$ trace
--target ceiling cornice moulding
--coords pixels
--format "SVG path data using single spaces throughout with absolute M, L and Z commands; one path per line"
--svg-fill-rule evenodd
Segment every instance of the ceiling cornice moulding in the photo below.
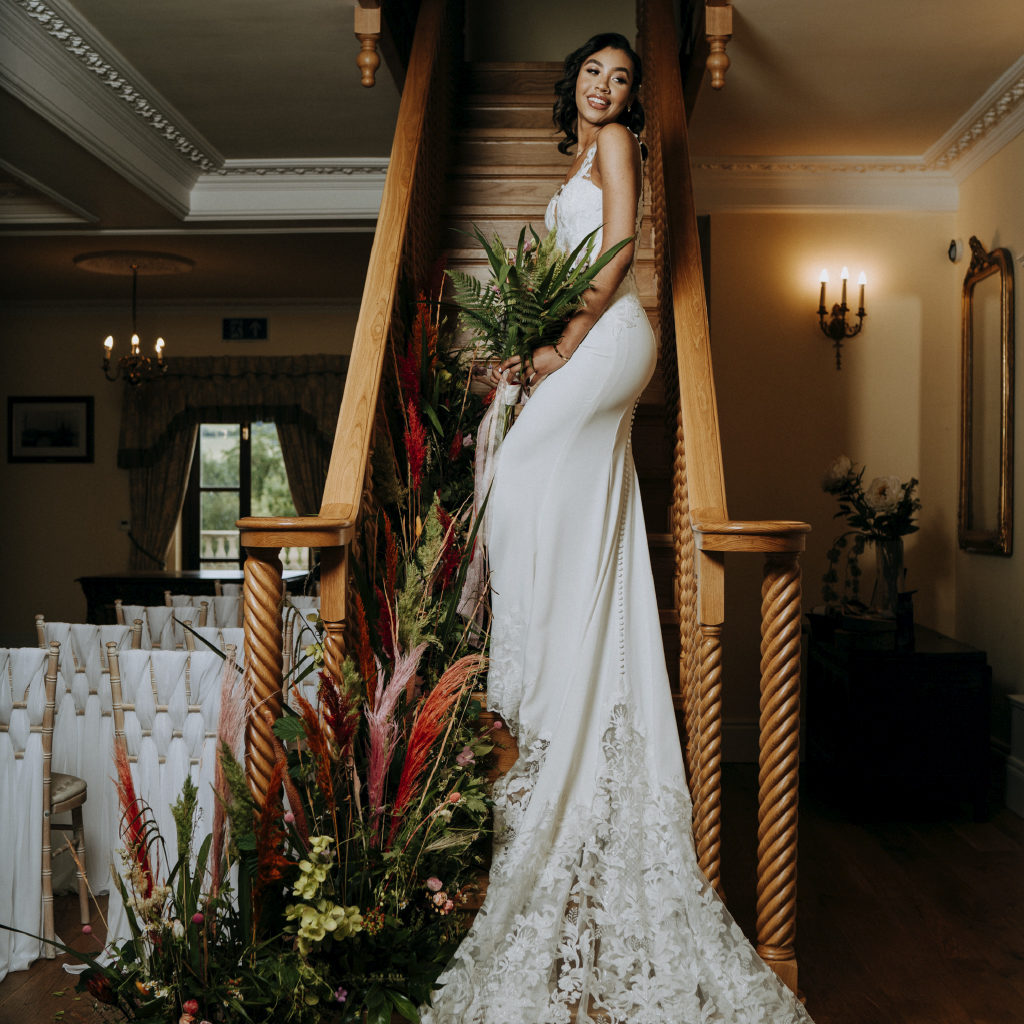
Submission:
M 929 168 L 950 169 L 959 183 L 1024 130 L 1024 56 L 1021 56 L 986 92 L 923 156 L 923 161 Z
M 694 169 L 694 189 L 699 212 L 847 212 L 853 210 L 868 212 L 918 211 L 935 212 L 956 211 L 959 201 L 957 185 L 949 171 L 927 171 L 915 160 L 866 161 L 849 158 L 818 159 L 793 157 L 774 160 L 743 158 L 697 164 Z
M 698 202 L 702 210 L 795 211 L 823 212 L 855 209 L 866 210 L 952 211 L 958 209 L 958 185 L 1024 130 L 1024 56 L 1009 68 L 933 146 L 920 156 L 883 157 L 867 156 L 712 157 L 694 164 L 694 173 Z
M 0 196 L 0 224 L 7 226 L 21 224 L 95 224 L 99 219 L 92 213 L 21 170 L 5 160 L 0 159 L 0 170 L 11 179 L 6 188 Z
M 5 41 L 0 68 L 0 85 L 50 124 L 177 216 L 187 215 L 190 189 L 204 169 L 223 165 L 223 159 L 143 77 L 74 10 L 61 0 L 11 0 L 0 5 L 0 34 Z
M 316 220 L 375 219 L 379 213 L 388 163 L 387 157 L 354 159 L 308 160 L 288 162 L 249 160 L 228 161 L 219 170 L 201 176 L 191 193 L 189 221 L 276 220 Z
M 153 133 L 182 158 L 202 171 L 209 170 L 223 161 L 212 145 L 163 97 L 144 78 L 120 53 L 70 5 L 58 0 L 12 0 L 27 18 L 65 53 L 76 67 L 92 80 L 98 82 L 148 131 Z M 73 79 L 69 68 L 64 76 L 69 84 Z
M 355 177 L 385 177 L 390 158 L 346 158 L 298 159 L 290 161 L 249 159 L 227 160 L 222 166 L 209 173 L 219 177 L 249 177 L 322 176 L 341 175 Z

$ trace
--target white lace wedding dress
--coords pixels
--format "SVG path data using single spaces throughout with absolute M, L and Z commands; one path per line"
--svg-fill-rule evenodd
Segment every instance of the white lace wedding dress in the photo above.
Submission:
M 697 867 L 691 832 L 691 810 L 668 680 L 630 437 L 634 407 L 655 366 L 657 348 L 630 270 L 606 311 L 568 362 L 538 387 L 500 448 L 490 503 L 489 547 L 494 618 L 487 697 L 518 738 L 520 758 L 495 789 L 495 843 L 487 898 L 473 926 L 438 982 L 432 1008 L 423 1008 L 423 1024 L 558 1024 L 598 1022 L 626 1024 L 806 1024 L 811 1018 L 751 947 Z M 545 221 L 565 250 L 572 248 L 602 220 L 602 192 L 589 178 L 595 147 L 590 148 L 579 172 L 552 198 Z

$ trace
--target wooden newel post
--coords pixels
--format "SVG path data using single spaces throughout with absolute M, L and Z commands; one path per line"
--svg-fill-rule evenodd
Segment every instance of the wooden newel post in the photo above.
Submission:
M 347 618 L 348 551 L 347 547 L 324 549 L 321 553 L 321 618 L 324 628 L 323 645 L 326 671 L 339 683 L 342 679 L 342 665 L 345 655 L 344 633 Z
M 345 591 L 346 548 L 353 537 L 352 519 L 326 516 L 284 518 L 246 517 L 236 522 L 246 554 L 244 574 L 244 621 L 246 684 L 248 711 L 246 730 L 246 772 L 251 792 L 258 806 L 264 805 L 275 755 L 272 730 L 283 709 L 283 646 L 282 611 L 284 587 L 279 553 L 282 547 L 313 548 L 321 550 L 322 605 L 327 615 L 343 620 L 328 627 L 333 642 L 325 646 L 332 650 L 343 626 L 344 600 L 338 605 L 336 595 Z
M 766 555 L 762 593 L 762 619 L 758 838 L 757 951 L 793 991 L 797 991 L 797 965 L 795 951 L 797 871 L 801 596 L 799 553 L 781 552 Z
M 275 757 L 272 729 L 282 710 L 283 651 L 282 646 L 282 608 L 284 589 L 279 547 L 267 548 L 247 547 L 244 571 L 244 634 L 247 656 L 247 717 L 245 737 L 246 769 L 250 789 L 258 806 L 262 807 L 266 800 L 268 784 Z

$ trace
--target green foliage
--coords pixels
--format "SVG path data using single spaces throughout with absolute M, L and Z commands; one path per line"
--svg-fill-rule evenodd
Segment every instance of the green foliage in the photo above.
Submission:
M 483 343 L 491 356 L 502 360 L 517 355 L 526 363 L 535 348 L 556 342 L 568 321 L 585 303 L 585 296 L 597 274 L 633 239 L 629 237 L 612 246 L 592 263 L 594 244 L 600 227 L 594 229 L 568 254 L 559 247 L 555 232 L 550 232 L 542 241 L 531 226 L 522 228 L 515 250 L 506 250 L 498 235 L 491 242 L 475 227 L 473 233 L 485 251 L 491 270 L 491 278 L 485 283 L 461 271 L 449 270 L 460 321 L 475 339 Z

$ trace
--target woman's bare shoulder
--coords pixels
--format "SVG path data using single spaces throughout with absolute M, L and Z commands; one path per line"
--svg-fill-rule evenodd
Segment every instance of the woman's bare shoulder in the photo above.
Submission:
M 616 166 L 622 168 L 634 168 L 640 164 L 641 154 L 637 139 L 626 126 L 619 123 L 605 125 L 597 136 L 597 148 L 596 157 L 603 170 Z

